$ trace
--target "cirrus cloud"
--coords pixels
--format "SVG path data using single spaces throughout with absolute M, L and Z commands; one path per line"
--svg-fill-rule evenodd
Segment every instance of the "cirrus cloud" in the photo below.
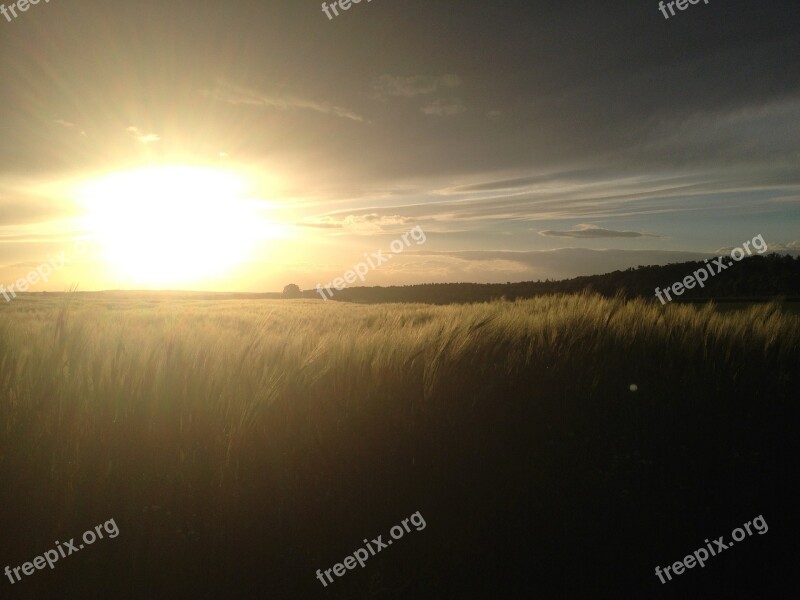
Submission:
M 411 98 L 417 96 L 430 94 L 442 89 L 458 87 L 462 82 L 459 76 L 452 74 L 437 76 L 424 76 L 420 75 L 408 76 L 396 76 L 386 74 L 379 76 L 372 86 L 375 98 L 382 99 L 392 96 Z
M 351 214 L 343 217 L 326 216 L 310 221 L 304 221 L 297 224 L 300 226 L 321 229 L 337 229 L 346 230 L 351 233 L 369 234 L 390 231 L 399 226 L 403 226 L 414 221 L 412 218 L 399 215 L 380 215 L 376 212 L 367 214 L 355 215 Z
M 455 98 L 451 99 L 444 98 L 438 99 L 420 109 L 425 115 L 445 116 L 452 116 L 460 114 L 466 111 L 466 107 L 461 99 Z
M 312 100 L 280 92 L 263 92 L 224 82 L 218 82 L 214 89 L 201 91 L 202 95 L 216 101 L 238 106 L 247 106 L 267 108 L 276 108 L 285 110 L 292 109 L 303 109 L 332 115 L 338 117 L 360 122 L 366 122 L 362 116 L 345 108 L 319 101 Z

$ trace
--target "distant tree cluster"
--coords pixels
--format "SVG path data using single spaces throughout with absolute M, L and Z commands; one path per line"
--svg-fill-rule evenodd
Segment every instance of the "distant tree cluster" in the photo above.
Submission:
M 703 266 L 702 260 L 659 266 L 642 266 L 600 275 L 586 276 L 560 281 L 546 281 L 488 284 L 462 283 L 380 287 L 350 287 L 335 293 L 333 300 L 367 303 L 398 302 L 413 302 L 437 304 L 483 302 L 504 298 L 510 300 L 535 297 L 547 294 L 593 292 L 608 297 L 619 295 L 626 298 L 643 297 L 654 297 L 654 290 L 672 285 Z M 771 254 L 749 257 L 709 279 L 703 288 L 696 287 L 683 294 L 679 300 L 724 300 L 784 297 L 795 298 L 800 297 L 800 257 Z M 301 296 L 307 298 L 320 298 L 314 291 L 304 291 Z
M 289 284 L 284 287 L 283 292 L 283 296 L 286 298 L 301 298 L 302 294 L 301 290 L 299 286 L 295 284 Z

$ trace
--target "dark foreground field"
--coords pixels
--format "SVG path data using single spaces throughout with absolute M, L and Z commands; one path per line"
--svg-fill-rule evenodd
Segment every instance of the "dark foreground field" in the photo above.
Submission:
M 770 304 L 739 312 L 574 295 L 468 306 L 381 305 L 363 306 L 307 301 L 199 301 L 115 296 L 75 299 L 67 309 L 60 300 L 19 299 L 0 310 L 0 568 L 18 566 L 112 518 L 120 531 L 13 584 L 2 575 L 1 598 L 787 598 L 797 596 L 798 404 L 800 318 Z M 419 510 L 426 523 L 324 588 L 315 576 L 365 545 Z M 676 561 L 761 515 L 768 527 L 662 585 L 653 570 Z

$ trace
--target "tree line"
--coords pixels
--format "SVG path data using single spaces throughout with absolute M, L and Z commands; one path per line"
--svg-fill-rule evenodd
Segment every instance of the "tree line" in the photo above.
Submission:
M 666 288 L 705 266 L 702 260 L 674 264 L 641 266 L 599 275 L 584 276 L 558 281 L 533 281 L 484 284 L 470 283 L 437 283 L 382 287 L 349 287 L 335 293 L 332 300 L 365 303 L 412 302 L 439 304 L 483 302 L 501 299 L 514 300 L 550 294 L 567 294 L 591 292 L 608 297 L 619 295 L 625 298 L 651 297 L 655 300 L 655 287 Z M 685 291 L 678 301 L 704 301 L 759 300 L 779 297 L 800 298 L 800 258 L 787 255 L 770 254 L 748 257 L 707 280 L 704 288 L 697 287 Z M 315 290 L 300 290 L 293 284 L 284 289 L 284 297 L 321 298 Z

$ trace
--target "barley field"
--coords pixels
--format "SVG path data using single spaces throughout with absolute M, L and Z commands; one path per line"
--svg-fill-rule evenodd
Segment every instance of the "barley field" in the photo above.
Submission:
M 584 295 L 454 306 L 400 304 L 362 305 L 306 300 L 197 300 L 188 296 L 115 293 L 21 298 L 0 308 L 0 567 L 20 564 L 112 517 L 120 533 L 9 586 L 15 597 L 114 598 L 250 597 L 309 598 L 521 597 L 538 592 L 550 597 L 602 597 L 591 590 L 646 591 L 677 598 L 653 577 L 653 566 L 679 560 L 703 543 L 762 513 L 770 533 L 752 538 L 707 566 L 703 584 L 711 595 L 749 588 L 769 595 L 772 578 L 793 563 L 794 501 L 788 490 L 797 477 L 796 431 L 800 318 L 773 304 L 722 313 L 712 306 L 669 306 Z M 416 510 L 428 524 L 324 588 L 314 576 Z

